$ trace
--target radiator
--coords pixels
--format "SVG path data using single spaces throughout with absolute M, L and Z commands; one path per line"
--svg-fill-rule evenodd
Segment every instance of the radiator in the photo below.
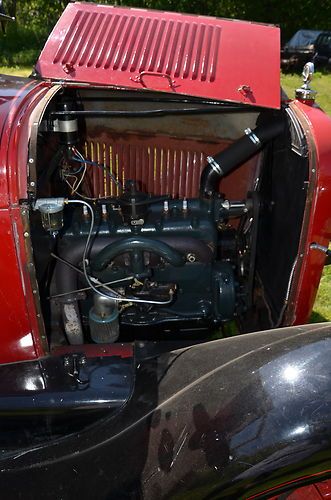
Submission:
M 129 179 L 134 179 L 138 182 L 139 190 L 156 195 L 168 195 L 181 198 L 198 197 L 201 172 L 206 164 L 206 157 L 222 150 L 228 145 L 229 141 L 222 141 L 210 143 L 191 140 L 182 140 L 169 137 L 148 137 L 131 134 L 118 136 L 114 135 L 97 140 L 90 138 L 85 142 L 85 155 L 87 159 L 97 162 L 105 167 L 104 169 L 94 166 L 88 166 L 85 190 L 92 197 L 116 196 L 120 194 L 120 187 L 107 174 L 107 170 L 122 185 Z M 245 171 L 236 182 L 235 191 L 241 191 L 244 197 L 247 190 L 247 182 L 252 175 L 252 170 L 247 163 Z

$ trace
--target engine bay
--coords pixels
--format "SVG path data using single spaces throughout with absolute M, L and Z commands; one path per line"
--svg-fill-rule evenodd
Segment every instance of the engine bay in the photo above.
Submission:
M 110 91 L 64 89 L 46 107 L 41 117 L 35 142 L 36 168 L 30 171 L 29 181 L 37 179 L 29 197 L 32 246 L 44 324 L 50 345 L 117 342 L 126 339 L 154 339 L 170 335 L 176 337 L 222 330 L 227 323 L 235 321 L 240 332 L 277 326 L 282 317 L 299 242 L 306 192 L 298 191 L 299 201 L 292 210 L 284 193 L 304 184 L 308 174 L 306 149 L 294 148 L 295 138 L 286 111 L 248 110 L 235 106 L 192 99 L 161 97 L 156 93 L 122 93 Z M 277 235 L 285 213 L 292 211 L 299 229 L 291 242 L 280 241 Z M 280 272 L 284 281 L 276 291 L 268 280 L 271 266 Z M 276 237 L 280 262 L 270 262 L 269 247 Z M 277 177 L 282 171 L 282 185 Z

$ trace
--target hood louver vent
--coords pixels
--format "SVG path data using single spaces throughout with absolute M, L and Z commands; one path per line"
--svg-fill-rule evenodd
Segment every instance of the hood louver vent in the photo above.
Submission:
M 158 90 L 187 95 L 275 108 L 280 107 L 280 70 L 279 29 L 272 26 L 198 16 L 98 5 L 90 3 L 70 3 L 51 34 L 36 65 L 36 70 L 43 78 L 129 88 Z
M 74 66 L 115 71 L 144 72 L 157 72 L 176 78 L 215 82 L 221 33 L 221 28 L 204 24 L 161 20 L 142 16 L 96 13 L 90 13 L 79 10 L 75 16 L 73 22 L 55 55 L 52 63 L 63 65 L 70 64 Z

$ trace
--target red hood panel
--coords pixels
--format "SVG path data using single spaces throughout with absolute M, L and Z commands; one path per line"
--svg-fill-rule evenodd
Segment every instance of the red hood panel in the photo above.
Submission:
M 136 89 L 150 89 L 274 108 L 280 108 L 280 35 L 277 27 L 240 21 L 139 9 L 121 8 L 83 3 L 73 3 L 68 5 L 49 38 L 36 64 L 36 69 L 43 78 L 118 86 Z

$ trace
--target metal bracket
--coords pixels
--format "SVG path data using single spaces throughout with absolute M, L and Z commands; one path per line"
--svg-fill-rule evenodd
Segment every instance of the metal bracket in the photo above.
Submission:
M 89 379 L 88 377 L 84 379 L 81 375 L 82 368 L 86 365 L 87 360 L 85 356 L 82 354 L 77 353 L 73 353 L 64 357 L 63 364 L 67 370 L 67 374 L 75 381 L 76 386 L 89 384 Z
M 238 89 L 237 89 L 242 95 L 247 96 L 247 95 L 252 93 L 252 90 L 250 86 L 248 85 L 242 84 L 244 85 L 240 85 Z
M 140 74 L 133 78 L 130 79 L 136 83 L 140 83 L 144 88 L 149 88 L 147 84 L 144 79 L 145 77 L 149 76 L 161 78 L 165 79 L 168 81 L 168 85 L 171 90 L 175 90 L 175 87 L 177 87 L 175 80 L 171 79 L 170 75 L 163 73 L 148 71 L 142 71 Z
M 223 176 L 224 174 L 224 173 L 220 165 L 216 162 L 214 158 L 210 156 L 206 156 L 208 157 L 206 158 L 208 163 L 212 168 L 218 175 Z
M 321 245 L 317 243 L 311 243 L 310 245 L 310 249 L 314 249 L 320 251 L 326 255 L 326 258 L 325 265 L 331 265 L 331 251 L 328 247 Z

